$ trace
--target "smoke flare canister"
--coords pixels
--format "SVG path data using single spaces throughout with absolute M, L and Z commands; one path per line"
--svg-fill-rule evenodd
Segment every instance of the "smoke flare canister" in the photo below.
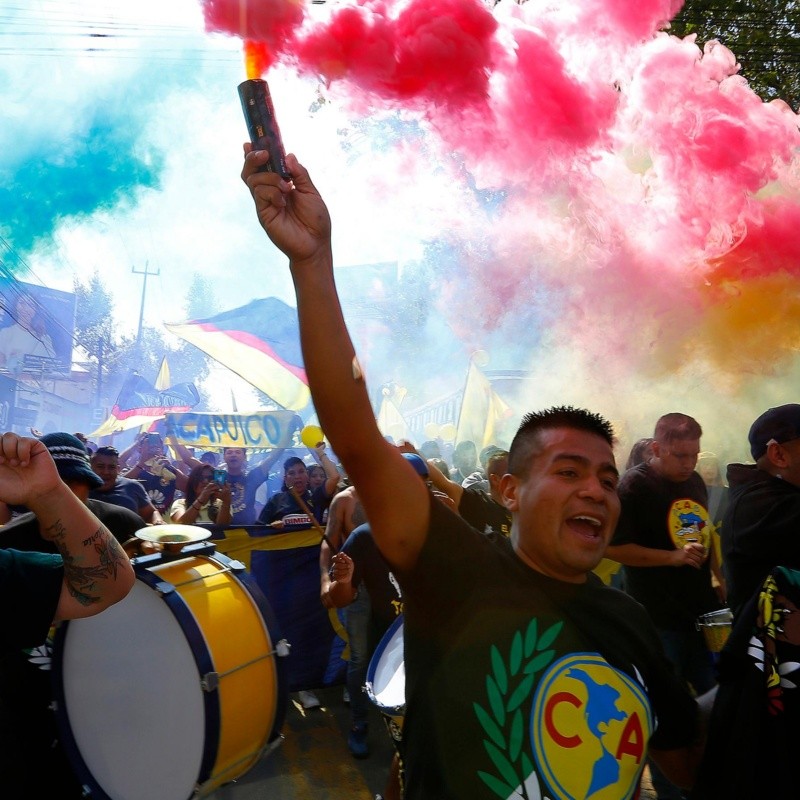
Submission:
M 258 171 L 274 171 L 289 181 L 291 177 L 285 162 L 285 153 L 268 86 L 264 79 L 249 79 L 238 85 L 238 91 L 251 142 L 255 150 L 267 150 L 270 155 L 268 163 Z

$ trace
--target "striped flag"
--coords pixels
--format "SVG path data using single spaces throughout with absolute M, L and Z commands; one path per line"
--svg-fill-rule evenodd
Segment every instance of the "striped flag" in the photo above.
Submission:
M 299 328 L 296 310 L 276 298 L 264 298 L 251 301 L 246 305 L 206 318 L 185 323 L 164 325 L 168 330 L 192 344 L 266 394 L 283 408 L 300 411 L 309 403 L 310 395 L 300 349 Z

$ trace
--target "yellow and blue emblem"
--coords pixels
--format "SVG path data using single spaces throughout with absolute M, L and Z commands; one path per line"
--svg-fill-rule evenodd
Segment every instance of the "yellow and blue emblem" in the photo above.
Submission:
M 641 686 L 628 675 L 612 667 L 599 654 L 573 653 L 553 663 L 542 677 L 536 689 L 531 716 L 530 736 L 540 778 L 545 780 L 556 800 L 626 800 L 635 796 L 647 751 L 647 744 L 653 729 L 653 719 L 649 701 Z

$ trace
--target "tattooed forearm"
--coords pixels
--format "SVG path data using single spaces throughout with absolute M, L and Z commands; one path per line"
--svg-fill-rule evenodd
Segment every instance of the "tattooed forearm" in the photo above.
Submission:
M 94 541 L 94 551 L 97 556 L 96 564 L 84 565 L 85 556 L 71 553 L 61 540 L 54 539 L 64 561 L 65 579 L 70 592 L 82 605 L 91 605 L 101 601 L 101 588 L 98 584 L 105 581 L 113 581 L 117 579 L 119 567 L 127 558 L 121 546 L 104 528 L 100 528 L 96 533 L 82 542 L 86 546 Z
M 98 529 L 93 535 L 87 538 L 82 541 L 82 545 L 85 547 L 90 545 L 94 541 L 98 540 L 103 534 L 102 529 Z

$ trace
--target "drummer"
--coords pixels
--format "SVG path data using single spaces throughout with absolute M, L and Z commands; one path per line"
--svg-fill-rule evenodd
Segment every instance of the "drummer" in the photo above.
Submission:
M 0 781 L 4 797 L 42 796 L 69 800 L 83 797 L 82 787 L 74 775 L 58 742 L 55 720 L 51 709 L 50 646 L 45 642 L 52 619 L 78 618 L 96 613 L 125 596 L 134 582 L 133 570 L 121 547 L 74 489 L 82 479 L 102 483 L 90 470 L 88 455 L 82 442 L 69 434 L 48 434 L 41 442 L 6 433 L 0 439 L 0 497 L 7 502 L 28 504 L 32 512 L 5 526 L 0 534 L 3 565 L 13 561 L 33 562 L 28 579 L 37 583 L 36 597 L 27 601 L 24 592 L 13 597 L 13 606 L 5 608 L 6 624 L 0 664 Z M 66 570 L 61 568 L 58 557 L 48 553 L 61 553 Z M 16 628 L 23 639 L 9 638 Z M 132 515 L 141 526 L 141 519 L 125 509 L 116 509 Z M 45 568 L 51 572 L 51 579 L 42 574 Z M 45 439 L 53 458 L 46 454 Z M 30 551 L 13 556 L 18 549 Z M 7 601 L 9 588 L 4 582 Z M 44 505 L 41 496 L 50 498 Z M 63 584 L 59 598 L 58 584 Z
M 376 547 L 369 524 L 361 524 L 349 535 L 342 548 L 332 559 L 332 580 L 322 601 L 339 608 L 345 607 L 354 602 L 362 590 L 362 582 L 369 599 L 369 624 L 365 660 L 369 661 L 378 644 L 395 619 L 402 614 L 403 606 L 401 589 L 398 582 Z M 350 681 L 351 673 L 348 665 L 348 688 L 350 693 L 352 725 L 348 737 L 348 748 L 355 757 L 362 758 L 369 756 L 367 713 L 367 704 L 360 670 L 354 670 L 354 674 L 359 676 L 355 682 Z M 383 800 L 401 800 L 399 756 L 396 752 L 391 767 Z M 392 741 L 396 743 L 401 732 L 386 719 Z M 418 456 L 414 456 L 423 467 L 425 462 Z
M 509 450 L 509 472 L 501 481 L 502 502 L 512 513 L 512 533 L 506 543 L 489 541 L 433 497 L 401 454 L 385 440 L 376 424 L 363 373 L 346 328 L 334 282 L 330 217 L 307 172 L 291 154 L 286 159 L 293 182 L 260 170 L 269 155 L 247 146 L 242 176 L 254 198 L 258 218 L 272 240 L 287 254 L 297 296 L 304 364 L 319 421 L 360 495 L 378 547 L 404 591 L 406 711 L 403 745 L 406 796 L 409 800 L 522 796 L 634 796 L 648 749 L 672 780 L 688 787 L 694 782 L 698 705 L 672 673 L 653 625 L 638 603 L 592 578 L 620 514 L 611 425 L 597 415 L 568 407 L 527 415 Z
M 368 524 L 352 525 L 349 534 L 336 555 L 329 559 L 330 574 L 322 576 L 321 602 L 327 607 L 347 608 L 346 627 L 351 648 L 351 655 L 347 671 L 347 686 L 350 698 L 351 728 L 348 738 L 348 748 L 355 758 L 366 758 L 369 754 L 367 716 L 368 705 L 363 690 L 368 664 L 372 654 L 388 628 L 402 612 L 402 597 L 399 584 L 376 547 Z M 418 454 L 403 453 L 424 482 L 430 474 L 426 463 Z M 345 490 L 355 497 L 358 509 L 363 517 L 363 510 L 353 487 Z M 353 605 L 365 598 L 366 604 L 363 608 Z M 342 496 L 343 492 L 334 499 L 334 503 Z M 332 545 L 338 544 L 334 538 Z

